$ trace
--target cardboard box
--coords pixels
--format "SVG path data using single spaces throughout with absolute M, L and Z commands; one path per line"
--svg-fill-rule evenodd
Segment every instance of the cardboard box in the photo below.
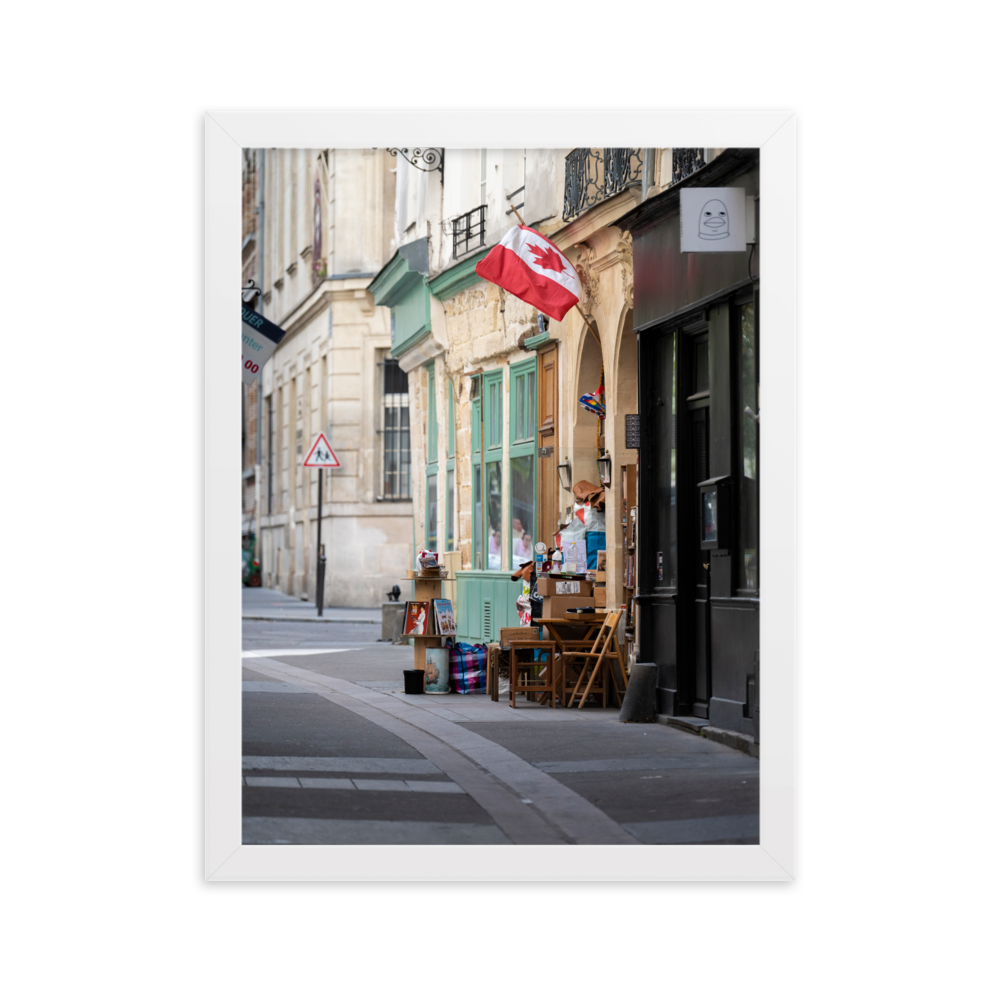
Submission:
M 567 610 L 579 607 L 596 607 L 593 601 L 593 597 L 582 597 L 578 595 L 562 595 L 543 598 L 543 609 L 542 618 L 561 618 Z
M 538 595 L 542 597 L 579 595 L 587 598 L 592 595 L 593 585 L 589 580 L 564 580 L 557 577 L 544 577 L 537 580 L 536 587 Z
M 606 597 L 607 592 L 605 586 L 598 585 L 594 588 L 593 599 L 595 608 L 607 608 Z
M 597 570 L 596 573 L 596 580 L 598 584 L 605 583 L 607 575 L 606 570 Z

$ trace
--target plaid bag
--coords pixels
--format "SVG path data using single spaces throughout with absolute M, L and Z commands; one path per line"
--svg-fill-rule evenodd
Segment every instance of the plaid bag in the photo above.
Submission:
M 463 642 L 449 644 L 449 665 L 452 691 L 462 694 L 486 692 L 486 680 L 487 646 L 482 644 L 471 644 Z

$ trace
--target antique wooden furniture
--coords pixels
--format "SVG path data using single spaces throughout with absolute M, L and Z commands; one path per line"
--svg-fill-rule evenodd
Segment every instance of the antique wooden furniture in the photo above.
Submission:
M 500 671 L 509 661 L 509 644 L 512 639 L 521 640 L 532 640 L 540 638 L 541 631 L 540 627 L 525 626 L 501 627 L 500 632 L 500 640 L 499 644 L 494 643 L 489 645 L 487 659 L 487 691 L 492 701 L 499 701 L 499 685 Z
M 442 571 L 417 571 L 409 570 L 406 577 L 414 582 L 414 601 L 424 601 L 428 602 L 427 635 L 408 635 L 404 638 L 414 639 L 414 669 L 424 672 L 426 663 L 426 649 L 428 645 L 443 646 L 446 638 L 437 633 L 433 605 L 433 600 L 441 597 L 442 593 L 441 588 L 444 581 L 448 579 L 448 574 Z
M 619 705 L 627 685 L 627 675 L 616 635 L 621 609 L 608 613 L 592 642 L 562 640 L 562 654 L 563 702 L 568 707 L 581 707 L 592 693 L 601 697 L 603 705 L 607 708 L 609 691 L 613 685 Z M 577 676 L 572 692 L 567 696 L 566 692 L 572 680 L 570 675 L 575 672 Z
M 555 699 L 558 692 L 557 684 L 558 676 L 556 665 L 557 644 L 554 640 L 524 639 L 510 641 L 510 678 L 509 699 L 511 708 L 516 708 L 516 693 L 522 693 L 530 697 L 534 696 L 541 701 L 547 701 L 550 707 L 555 707 Z
M 591 622 L 585 622 L 571 621 L 565 618 L 550 618 L 534 619 L 536 625 L 547 628 L 550 638 L 555 641 L 561 649 L 564 642 L 583 633 L 581 641 L 591 639 L 607 616 L 601 615 L 599 621 Z

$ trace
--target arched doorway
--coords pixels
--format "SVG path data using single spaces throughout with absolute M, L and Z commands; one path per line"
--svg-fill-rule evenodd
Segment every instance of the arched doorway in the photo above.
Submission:
M 571 464 L 571 483 L 586 480 L 596 484 L 600 481 L 597 460 L 601 444 L 600 437 L 603 433 L 603 423 L 598 416 L 581 405 L 579 401 L 584 394 L 596 392 L 600 384 L 603 365 L 602 347 L 597 338 L 584 324 L 581 334 L 582 338 L 575 387 L 571 401 L 572 411 L 571 424 L 573 428 L 571 452 L 569 456 Z M 593 318 L 587 317 L 599 337 L 600 331 Z M 567 498 L 566 503 L 571 503 L 573 498 Z

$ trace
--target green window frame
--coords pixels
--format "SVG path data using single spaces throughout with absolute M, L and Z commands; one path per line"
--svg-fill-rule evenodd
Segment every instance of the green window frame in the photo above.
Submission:
M 427 441 L 425 475 L 425 549 L 438 552 L 437 512 L 438 508 L 438 429 L 436 403 L 435 374 L 434 362 L 426 366 L 428 377 L 427 429 Z
M 445 505 L 446 509 L 446 528 L 445 551 L 455 551 L 457 546 L 456 527 L 456 496 L 455 449 L 455 412 L 454 407 L 453 384 L 449 377 L 448 382 L 448 445 L 446 463 Z
M 510 386 L 508 470 L 509 554 L 511 569 L 533 557 L 532 551 L 537 535 L 537 358 L 510 365 Z
M 481 392 L 472 407 L 473 428 L 472 468 L 473 478 L 473 569 L 502 569 L 502 540 L 495 537 L 501 530 L 503 470 L 503 427 L 502 410 L 503 388 L 503 369 L 497 369 L 481 375 Z M 484 461 L 487 499 L 485 513 L 482 498 L 484 485 L 483 468 Z M 480 432 L 480 417 L 481 413 L 485 443 L 484 454 Z M 488 519 L 488 543 L 484 545 L 484 528 Z

